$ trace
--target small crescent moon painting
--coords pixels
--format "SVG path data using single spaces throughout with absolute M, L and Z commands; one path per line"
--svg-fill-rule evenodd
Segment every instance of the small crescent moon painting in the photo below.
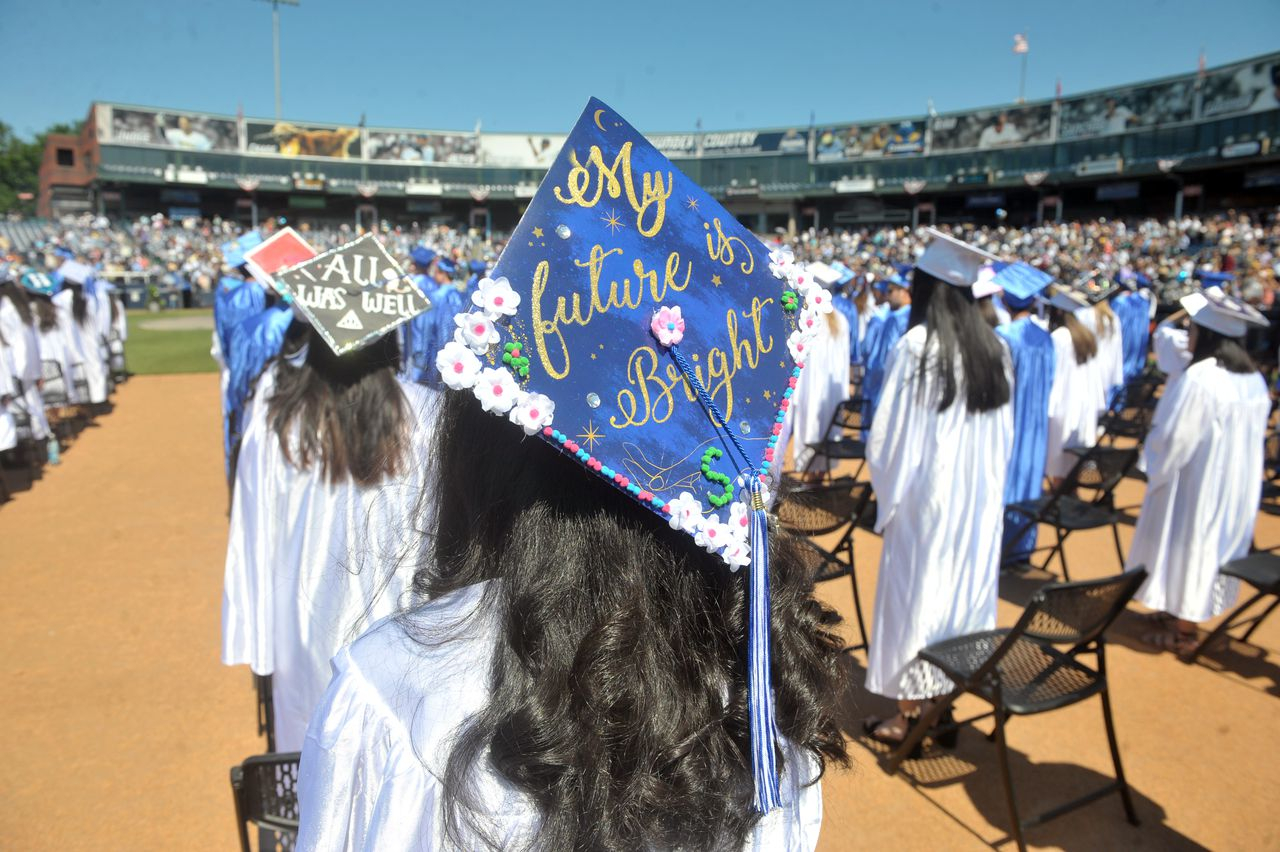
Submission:
M 602 132 L 606 131 L 600 120 L 601 116 L 605 111 L 604 109 L 597 109 L 594 114 L 594 121 L 597 126 Z

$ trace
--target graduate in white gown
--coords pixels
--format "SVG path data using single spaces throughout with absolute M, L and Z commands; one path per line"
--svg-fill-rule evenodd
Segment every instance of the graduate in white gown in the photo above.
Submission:
M 838 309 L 827 314 L 808 318 L 819 331 L 810 344 L 809 361 L 799 377 L 793 398 L 794 402 L 788 411 L 789 429 L 793 437 L 793 462 L 797 471 L 818 472 L 808 470 L 814 454 L 807 446 L 826 440 L 828 428 L 838 405 L 849 399 L 850 338 L 848 320 Z
M 673 348 L 685 331 L 722 324 L 726 312 L 746 310 L 750 288 L 705 288 L 698 304 L 671 290 L 661 304 L 610 308 L 609 321 L 576 328 L 573 343 L 600 355 L 559 382 L 521 387 L 515 370 L 482 358 L 503 345 L 490 339 L 484 319 L 526 322 L 534 275 L 518 251 L 504 253 L 495 280 L 480 280 L 468 317 L 436 356 L 437 373 L 447 386 L 438 429 L 434 556 L 414 581 L 429 602 L 377 626 L 334 660 L 335 677 L 306 735 L 298 784 L 301 850 L 746 849 L 773 852 L 809 852 L 816 847 L 822 814 L 820 779 L 824 768 L 846 762 L 846 745 L 836 720 L 845 684 L 835 614 L 814 599 L 797 541 L 770 529 L 767 565 L 772 604 L 767 625 L 747 619 L 749 571 L 729 567 L 748 563 L 750 514 L 741 498 L 717 511 L 703 501 L 723 493 L 697 474 L 701 450 L 688 456 L 684 447 L 715 446 L 724 426 L 746 421 L 754 438 L 774 424 L 776 405 L 734 408 L 727 421 L 714 421 L 697 401 L 678 396 L 675 414 L 603 440 L 651 440 L 674 449 L 682 493 L 637 467 L 625 486 L 590 454 L 610 449 L 594 437 L 579 446 L 567 434 L 580 431 L 571 412 L 589 390 L 611 401 L 626 381 L 627 338 Z M 760 399 L 779 379 L 763 361 L 758 369 L 746 363 L 734 376 L 734 397 Z M 749 623 L 752 641 L 772 642 L 773 665 L 747 672 Z M 751 724 L 775 695 L 777 740 Z M 830 295 L 821 289 L 805 292 L 806 303 L 830 309 Z M 549 363 L 531 348 L 529 372 L 545 377 Z M 776 775 L 754 760 L 776 752 L 783 758 Z M 424 526 L 405 524 L 406 541 Z
M 248 664 L 257 675 L 272 675 L 276 745 L 279 751 L 299 751 L 308 722 L 330 680 L 330 658 L 371 624 L 404 605 L 413 572 L 426 556 L 429 540 L 411 532 L 422 501 L 429 496 L 427 469 L 432 448 L 436 395 L 428 389 L 397 381 L 398 349 L 393 333 L 356 352 L 338 356 L 317 335 L 289 357 L 277 360 L 261 377 L 245 417 L 246 426 L 237 462 L 225 572 L 222 660 L 227 665 Z
M 1055 354 L 1055 372 L 1049 400 L 1049 423 L 1045 474 L 1056 481 L 1066 476 L 1075 464 L 1077 458 L 1065 450 L 1071 447 L 1091 447 L 1096 444 L 1101 397 L 1101 373 L 1096 369 L 1097 345 L 1096 339 L 1079 317 L 1086 314 L 1092 317 L 1092 310 L 1081 295 L 1073 291 L 1060 289 L 1049 300 L 1051 333 Z
M 1006 474 L 1013 446 L 1012 369 L 1007 349 L 977 311 L 971 289 L 980 267 L 996 258 L 935 231 L 913 274 L 912 326 L 893 351 L 880 404 L 866 454 L 878 505 L 876 529 L 884 535 L 866 677 L 867 690 L 898 700 L 899 714 L 886 720 L 870 719 L 864 724 L 869 735 L 888 743 L 899 743 L 921 710 L 921 701 L 947 692 L 952 685 L 940 672 L 915 658 L 928 645 L 959 635 L 995 627 Z
M 49 362 L 58 368 L 44 376 L 45 381 L 41 397 L 52 399 L 63 398 L 69 406 L 83 401 L 73 379 L 79 363 L 78 351 L 73 348 L 68 338 L 69 326 L 61 320 L 60 313 L 54 303 L 51 288 L 49 293 L 34 293 L 32 300 L 42 362 Z
M 1099 373 L 1103 400 L 1100 412 L 1104 412 L 1110 407 L 1116 394 L 1124 385 L 1124 363 L 1123 334 L 1120 321 L 1108 301 L 1122 291 L 1119 287 L 1113 286 L 1093 297 L 1093 330 L 1097 341 L 1098 353 L 1096 362 Z
M 16 386 L 13 380 L 13 372 L 11 353 L 3 333 L 0 333 L 0 452 L 12 449 L 17 446 L 18 436 L 15 419 L 10 408 L 16 396 Z
M 0 333 L 10 349 L 16 393 L 18 391 L 17 382 L 21 383 L 19 397 L 13 404 L 30 416 L 33 439 L 44 441 L 51 435 L 40 389 L 42 374 L 42 357 L 36 325 L 36 317 L 29 295 L 16 281 L 0 283 Z
M 75 355 L 86 383 L 86 398 L 78 401 L 100 406 L 108 400 L 108 370 L 103 351 L 99 346 L 96 302 L 86 294 L 85 284 L 92 271 L 80 263 L 66 262 L 59 268 L 64 277 L 62 290 L 53 297 L 65 338 Z
M 1189 336 L 1190 365 L 1170 378 L 1156 409 L 1144 448 L 1147 488 L 1126 565 L 1145 566 L 1150 574 L 1135 598 L 1155 611 L 1150 618 L 1154 629 L 1143 638 L 1157 647 L 1182 654 L 1197 644 L 1197 624 L 1221 614 L 1237 599 L 1238 581 L 1218 574 L 1220 566 L 1249 553 L 1261 495 L 1266 431 L 1272 403 L 1265 381 L 1241 343 L 1249 325 L 1267 326 L 1267 321 L 1256 310 L 1231 297 L 1206 291 L 1187 295 L 1181 301 L 1192 321 Z

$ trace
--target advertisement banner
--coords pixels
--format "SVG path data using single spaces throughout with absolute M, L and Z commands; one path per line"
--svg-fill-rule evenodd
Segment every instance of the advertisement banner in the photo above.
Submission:
M 1023 107 L 1012 106 L 1005 108 L 982 110 L 969 113 L 937 116 L 932 119 L 931 128 L 932 132 L 931 149 L 933 153 L 970 149 L 988 149 L 1051 142 L 1052 104 L 1041 104 Z
M 1203 86 L 1200 113 L 1201 119 L 1213 119 L 1243 113 L 1251 113 L 1280 108 L 1280 59 L 1274 56 L 1266 60 L 1250 63 L 1210 74 L 1206 78 Z
M 890 123 L 882 123 L 843 125 L 820 129 L 817 134 L 814 158 L 816 162 L 830 162 L 891 156 L 914 156 L 924 153 L 925 130 L 926 126 L 924 118 L 912 120 L 902 120 Z
M 448 134 L 403 130 L 369 130 L 366 136 L 365 159 L 394 161 L 415 164 L 473 165 L 479 162 L 479 141 L 475 134 Z
M 487 133 L 480 136 L 479 145 L 481 163 L 488 166 L 515 168 L 548 169 L 566 138 L 564 134 L 493 134 Z
M 1114 134 L 1189 121 L 1194 117 L 1195 86 L 1193 77 L 1156 85 L 1117 90 L 1063 101 L 1059 123 L 1058 140 L 1065 141 Z
M 361 130 L 356 127 L 345 127 L 302 125 L 284 121 L 272 122 L 249 121 L 246 125 L 246 151 L 252 154 L 274 154 L 290 157 L 315 157 L 349 159 L 359 159 Z
M 193 113 L 111 107 L 108 129 L 101 141 L 112 144 L 154 146 L 196 151 L 215 151 L 236 152 L 239 148 L 237 125 L 235 119 L 224 119 Z
M 808 131 L 797 128 L 790 128 L 784 131 L 760 131 L 748 130 L 709 132 L 702 134 L 701 151 L 703 157 L 736 156 L 758 154 L 805 154 L 808 149 Z

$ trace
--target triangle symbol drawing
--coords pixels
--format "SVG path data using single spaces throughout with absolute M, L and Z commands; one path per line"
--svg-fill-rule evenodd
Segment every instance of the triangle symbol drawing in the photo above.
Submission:
M 364 326 L 359 317 L 354 310 L 349 310 L 345 316 L 336 324 L 338 328 L 349 330 L 363 330 Z

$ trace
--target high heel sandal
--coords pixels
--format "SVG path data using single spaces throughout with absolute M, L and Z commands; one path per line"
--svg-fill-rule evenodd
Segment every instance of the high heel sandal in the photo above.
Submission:
M 895 716 L 886 718 L 870 717 L 863 721 L 864 734 L 870 739 L 882 744 L 886 745 L 895 750 L 902 745 L 914 725 L 921 717 L 920 707 L 911 712 L 901 711 Z M 897 717 L 901 716 L 905 723 L 900 735 L 893 735 L 880 730 L 889 723 L 896 723 Z M 922 743 L 918 742 L 907 757 L 911 759 L 918 759 L 922 754 Z M 890 729 L 896 731 L 896 727 Z

